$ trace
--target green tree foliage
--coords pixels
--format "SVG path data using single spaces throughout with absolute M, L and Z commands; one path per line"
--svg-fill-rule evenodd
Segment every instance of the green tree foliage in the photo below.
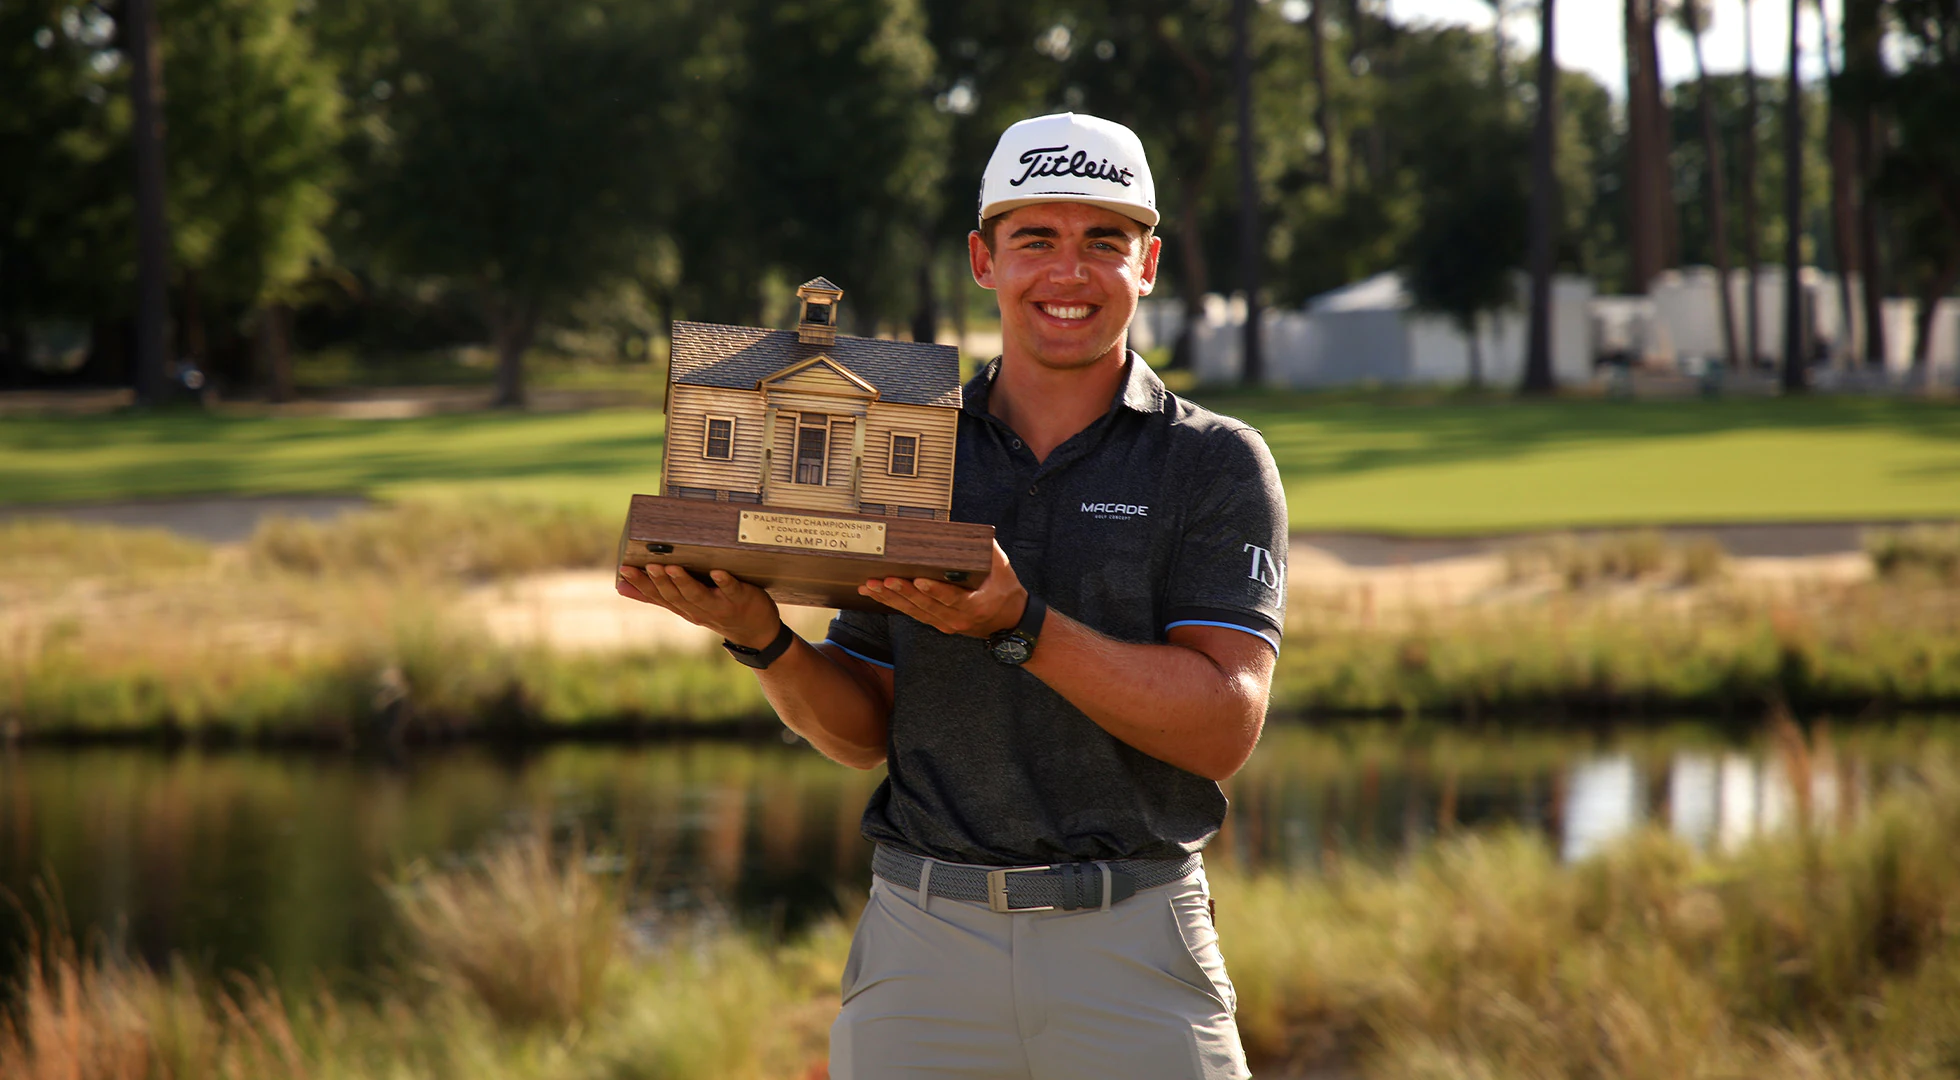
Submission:
M 130 200 L 129 111 L 122 90 L 127 81 L 115 49 L 115 23 L 101 8 L 63 0 L 0 4 L 0 136 L 0 293 L 0 328 L 18 345 L 29 317 L 88 320 L 117 310 L 134 271 Z
M 294 0 L 166 0 L 159 13 L 168 86 L 165 100 L 169 206 L 177 274 L 172 284 L 183 350 L 242 352 L 240 317 L 296 282 L 326 250 L 319 226 L 333 206 L 332 186 L 339 167 L 339 98 L 331 74 L 294 18 Z M 30 317 L 90 320 L 108 339 L 133 306 L 133 207 L 127 63 L 112 5 L 64 2 L 0 6 L 0 99 L 10 104 L 0 111 L 0 250 L 0 321 L 19 326 Z
M 1900 41 L 1903 62 L 1898 71 L 1880 74 L 1867 90 L 1891 125 L 1893 136 L 1879 163 L 1875 193 L 1892 209 L 1897 228 L 1898 267 L 1919 301 L 1912 367 L 1924 377 L 1937 303 L 1960 283 L 1960 137 L 1956 137 L 1955 118 L 1960 115 L 1960 7 L 1950 0 L 1893 0 L 1890 10 Z
M 1407 285 L 1417 307 L 1449 316 L 1471 340 L 1471 381 L 1482 381 L 1477 331 L 1483 315 L 1516 302 L 1514 274 L 1525 262 L 1529 207 L 1528 128 L 1478 70 L 1475 42 L 1461 32 L 1443 31 L 1422 41 L 1423 59 L 1409 68 L 1389 119 L 1422 127 L 1427 136 L 1409 149 L 1414 191 L 1422 209 L 1403 247 Z
M 761 300 L 757 290 L 763 270 L 778 270 L 791 285 L 821 273 L 847 288 L 846 313 L 862 331 L 903 310 L 919 259 L 918 236 L 939 211 L 946 125 L 929 94 L 935 62 L 921 13 L 912 0 L 813 0 L 795 4 L 753 0 L 739 6 L 738 73 L 730 82 L 731 136 L 711 185 L 677 225 L 683 277 L 699 264 L 729 257 L 714 252 L 733 241 L 743 246 L 742 263 L 719 291 L 697 291 L 687 309 L 708 317 L 754 318 Z
M 334 74 L 297 18 L 297 0 L 163 0 L 158 11 L 164 47 L 167 184 L 182 352 L 213 363 L 239 382 L 253 377 L 244 343 L 260 307 L 286 298 L 329 252 L 322 227 L 335 206 L 335 188 L 339 180 L 342 101 Z
M 295 21 L 296 0 L 166 0 L 158 15 L 165 29 L 166 110 L 175 263 L 198 276 L 212 295 L 249 306 L 268 300 L 300 279 L 327 250 L 321 225 L 334 206 L 339 170 L 341 98 L 332 70 L 314 49 L 308 32 Z
M 376 83 L 388 87 L 368 109 L 373 159 L 352 200 L 359 231 L 383 265 L 400 274 L 457 278 L 475 289 L 498 351 L 498 403 L 517 406 L 524 399 L 522 359 L 541 322 L 587 291 L 631 268 L 640 246 L 663 224 L 659 177 L 672 155 L 672 132 L 663 115 L 685 36 L 670 7 L 617 0 L 570 4 L 549 0 L 442 0 L 398 24 L 394 56 L 378 65 Z
M 1673 88 L 1669 121 L 1674 152 L 1671 160 L 1673 204 L 1681 222 L 1682 260 L 1687 265 L 1712 265 L 1705 154 L 1700 138 L 1700 88 L 1691 82 Z M 1781 199 L 1784 171 L 1782 104 L 1787 89 L 1781 77 L 1757 78 L 1758 126 L 1754 134 L 1758 148 L 1755 201 L 1764 252 L 1781 251 L 1787 227 Z M 1822 209 L 1829 206 L 1829 165 L 1823 153 L 1806 154 L 1803 179 L 1806 207 L 1819 208 L 1816 215 L 1800 225 L 1807 260 L 1821 260 L 1826 269 L 1839 270 L 1830 242 L 1828 220 Z M 1710 75 L 1707 81 L 1718 135 L 1725 145 L 1736 146 L 1751 133 L 1746 130 L 1747 92 L 1741 75 Z M 1743 204 L 1748 198 L 1739 153 L 1724 155 L 1726 221 L 1732 251 L 1743 251 Z M 1829 116 L 1822 92 L 1808 90 L 1804 108 L 1806 136 L 1813 146 L 1821 146 Z
M 1161 292 L 1197 309 L 1205 292 L 1242 289 L 1233 224 L 1239 210 L 1229 0 L 1032 0 L 1017 4 L 890 0 L 160 0 L 178 346 L 247 378 L 248 340 L 268 304 L 308 303 L 312 342 L 355 338 L 370 351 L 490 339 L 500 355 L 500 399 L 521 401 L 524 353 L 534 340 L 601 342 L 628 356 L 672 317 L 780 324 L 794 283 L 820 273 L 845 285 L 853 328 L 936 330 L 942 285 L 974 214 L 973 192 L 1000 130 L 1025 116 L 1070 109 L 1104 114 L 1137 130 L 1155 165 L 1165 242 Z M 1527 127 L 1536 110 L 1532 57 L 1499 46 L 1490 32 L 1393 21 L 1376 0 L 1269 0 L 1250 11 L 1264 302 L 1285 306 L 1389 268 L 1404 268 L 1421 303 L 1469 325 L 1510 297 L 1525 238 Z M 134 302 L 128 81 L 115 0 L 14 0 L 0 13 L 0 333 L 17 345 L 27 327 L 52 320 L 88 323 L 113 343 Z M 1849 6 L 1882 31 L 1846 33 L 1845 89 L 1880 117 L 1866 172 L 1890 222 L 1880 244 L 1894 280 L 1929 298 L 1952 290 L 1960 196 L 1952 197 L 1955 51 L 1951 0 L 1856 0 Z M 1631 286 L 1626 110 L 1593 79 L 1570 70 L 1559 75 L 1556 262 L 1615 291 Z M 1744 208 L 1758 207 L 1768 251 L 1794 226 L 1819 261 L 1834 269 L 1824 153 L 1806 154 L 1807 219 L 1787 226 L 1781 213 L 1780 80 L 1761 81 L 1757 131 L 1744 132 L 1747 85 L 1737 76 L 1710 76 L 1707 88 L 1722 145 L 1762 145 L 1753 192 L 1743 190 L 1740 152 L 1724 162 L 1732 248 L 1742 250 Z M 1684 262 L 1707 262 L 1711 250 L 1695 85 L 1673 90 L 1666 223 L 1678 220 Z M 1825 108 L 1808 102 L 1806 137 L 1822 143 Z

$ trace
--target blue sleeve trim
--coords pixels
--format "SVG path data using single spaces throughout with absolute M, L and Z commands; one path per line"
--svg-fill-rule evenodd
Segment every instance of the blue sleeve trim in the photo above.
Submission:
M 1177 627 L 1194 625 L 1219 627 L 1236 630 L 1259 638 L 1278 652 L 1281 645 L 1274 637 L 1263 631 L 1254 629 L 1240 624 L 1219 621 L 1190 619 L 1171 622 L 1165 626 L 1166 632 Z
M 866 663 L 889 670 L 895 670 L 895 664 L 878 660 L 848 647 L 838 642 L 833 638 L 826 638 L 825 643 L 833 645 L 853 657 Z

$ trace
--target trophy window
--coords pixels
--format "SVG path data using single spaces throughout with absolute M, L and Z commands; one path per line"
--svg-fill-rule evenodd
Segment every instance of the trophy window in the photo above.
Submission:
M 825 466 L 828 442 L 828 421 L 824 416 L 805 414 L 799 418 L 795 448 L 795 483 L 810 485 L 822 485 L 825 481 Z
M 733 418 L 707 417 L 703 451 L 704 458 L 719 460 L 732 460 L 733 436 L 734 422 Z
M 916 434 L 904 434 L 894 433 L 891 437 L 889 461 L 889 470 L 890 475 L 912 477 L 917 476 L 917 462 L 919 438 Z

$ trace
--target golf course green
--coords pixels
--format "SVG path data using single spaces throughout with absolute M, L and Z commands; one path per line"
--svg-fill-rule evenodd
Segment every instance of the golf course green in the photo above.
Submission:
M 1262 394 L 1200 397 L 1207 404 L 1259 426 L 1280 464 L 1295 529 L 1343 529 L 1406 533 L 1473 533 L 1570 527 L 1713 522 L 1920 519 L 1960 515 L 1960 406 L 1936 401 L 1838 397 L 1631 402 L 1598 400 L 1405 402 L 1371 397 Z M 394 420 L 295 418 L 187 413 L 0 420 L 0 505 L 183 496 L 348 493 L 387 499 L 493 496 L 608 507 L 657 487 L 664 423 L 659 411 L 643 408 L 548 414 L 486 412 Z

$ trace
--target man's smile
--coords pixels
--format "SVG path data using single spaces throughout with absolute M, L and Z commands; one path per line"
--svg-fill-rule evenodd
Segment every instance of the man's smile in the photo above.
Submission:
M 1063 304 L 1048 302 L 1036 302 L 1035 306 L 1041 311 L 1052 318 L 1067 321 L 1078 321 L 1088 319 L 1099 310 L 1099 306 L 1083 304 Z

